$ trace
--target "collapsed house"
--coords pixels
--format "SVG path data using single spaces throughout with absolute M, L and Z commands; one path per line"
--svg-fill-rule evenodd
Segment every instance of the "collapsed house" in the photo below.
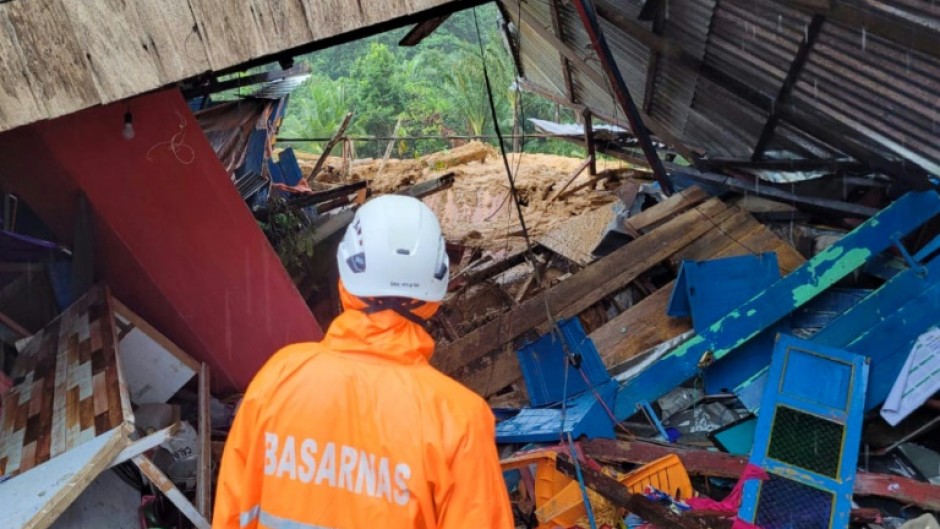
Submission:
M 362 32 L 415 23 L 412 39 L 429 34 L 458 5 L 447 2 L 394 2 L 366 9 L 306 2 L 258 2 L 252 11 L 230 6 L 223 16 L 203 1 L 113 6 L 96 2 L 43 4 L 15 0 L 1 5 L 4 72 L 27 72 L 28 83 L 4 83 L 0 96 L 0 186 L 4 193 L 0 311 L 3 395 L 0 419 L 0 497 L 9 498 L 4 527 L 210 526 L 212 477 L 239 394 L 268 355 L 285 343 L 317 339 L 339 309 L 332 255 L 345 227 L 369 195 L 394 192 L 423 198 L 441 218 L 453 267 L 448 297 L 429 329 L 439 341 L 433 364 L 488 400 L 498 420 L 496 438 L 519 527 L 721 527 L 747 523 L 762 527 L 927 527 L 940 505 L 938 419 L 937 291 L 940 144 L 936 141 L 940 11 L 932 5 L 826 2 L 501 2 L 502 23 L 520 75 L 518 86 L 578 111 L 580 124 L 532 121 L 540 130 L 586 146 L 585 160 L 513 152 L 505 165 L 498 150 L 478 142 L 413 160 L 356 160 L 328 155 L 344 138 L 343 126 L 321 157 L 274 147 L 289 94 L 309 73 L 290 57 Z M 227 79 L 223 75 L 273 61 L 281 69 Z M 238 87 L 258 87 L 235 103 L 213 95 Z M 51 44 L 36 29 L 40 22 L 62 37 Z

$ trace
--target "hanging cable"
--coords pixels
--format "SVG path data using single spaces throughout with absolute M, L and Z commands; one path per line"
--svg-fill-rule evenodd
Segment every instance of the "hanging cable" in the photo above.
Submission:
M 525 252 L 533 269 L 538 285 L 544 286 L 543 279 L 532 249 L 533 247 L 526 223 L 515 182 L 515 178 L 512 172 L 499 122 L 490 78 L 476 8 L 473 8 L 474 25 L 476 29 L 487 97 L 489 101 L 494 130 L 497 136 L 504 167 L 506 171 L 512 197 L 519 221 L 525 245 Z M 570 361 L 576 361 L 575 356 L 570 351 L 558 327 L 549 305 L 547 295 L 547 290 L 543 290 L 543 300 L 547 319 L 553 330 L 562 341 L 563 348 Z

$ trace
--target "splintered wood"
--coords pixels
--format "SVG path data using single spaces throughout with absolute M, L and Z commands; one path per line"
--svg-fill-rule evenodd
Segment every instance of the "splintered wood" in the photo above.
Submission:
M 95 288 L 32 338 L 17 358 L 12 373 L 16 386 L 4 395 L 0 425 L 0 475 L 13 475 L 23 472 L 116 428 L 132 418 L 129 401 L 118 363 L 115 326 L 106 287 L 100 286 Z
M 716 198 L 709 199 L 700 189 L 691 188 L 674 196 L 630 219 L 626 226 L 636 239 L 537 296 L 522 303 L 453 342 L 443 345 L 431 362 L 486 398 L 519 381 L 521 374 L 512 341 L 524 333 L 547 333 L 546 303 L 556 319 L 576 316 L 637 280 L 640 276 L 658 265 L 665 264 L 675 269 L 683 259 L 699 260 L 755 253 L 776 252 L 781 272 L 786 273 L 801 265 L 803 258 L 793 248 L 741 208 L 730 206 Z M 666 308 L 671 290 L 671 283 L 605 323 L 590 334 L 607 366 L 612 367 L 649 348 L 681 334 L 690 328 L 688 322 L 666 316 Z

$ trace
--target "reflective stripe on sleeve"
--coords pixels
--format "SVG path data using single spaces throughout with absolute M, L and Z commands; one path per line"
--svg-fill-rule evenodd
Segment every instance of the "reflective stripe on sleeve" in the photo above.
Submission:
M 271 529 L 335 529 L 325 526 L 304 523 L 276 516 L 261 510 L 260 513 L 259 520 L 261 524 Z
M 240 527 L 244 528 L 254 521 L 259 516 L 260 510 L 260 505 L 256 505 L 246 511 L 241 513 L 239 516 Z

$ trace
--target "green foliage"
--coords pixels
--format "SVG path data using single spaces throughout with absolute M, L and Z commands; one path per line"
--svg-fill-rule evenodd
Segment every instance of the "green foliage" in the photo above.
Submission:
M 350 110 L 352 99 L 349 94 L 348 79 L 333 80 L 324 76 L 313 76 L 305 85 L 292 94 L 289 104 L 289 110 L 281 126 L 280 135 L 284 137 L 309 138 L 329 138 L 333 136 Z M 326 141 L 292 144 L 296 148 L 310 152 L 321 153 Z M 350 135 L 361 135 L 366 133 L 357 121 L 352 121 L 346 133 Z
M 303 268 L 305 264 L 311 260 L 314 254 L 314 232 L 303 212 L 295 209 L 289 209 L 283 199 L 273 198 L 268 203 L 270 211 L 266 221 L 258 223 L 280 258 L 288 270 L 295 270 Z
M 293 94 L 281 132 L 282 137 L 332 137 L 347 112 L 355 112 L 348 135 L 391 137 L 399 123 L 396 136 L 493 135 L 494 127 L 484 79 L 480 45 L 481 40 L 500 128 L 505 136 L 511 135 L 515 113 L 521 118 L 556 119 L 556 106 L 534 94 L 514 92 L 515 66 L 496 25 L 497 10 L 494 3 L 476 8 L 482 35 L 478 35 L 472 9 L 454 14 L 436 31 L 416 47 L 398 47 L 397 42 L 408 32 L 405 28 L 321 51 L 304 57 L 314 73 L 307 85 Z M 447 148 L 445 139 L 398 140 L 392 153 L 399 157 L 418 156 Z M 526 140 L 525 151 L 575 155 L 584 150 L 560 140 L 533 139 Z M 381 157 L 389 142 L 383 140 L 356 143 L 356 151 L 360 157 Z M 298 149 L 320 152 L 321 144 L 293 144 Z M 530 123 L 522 122 L 526 134 L 536 132 Z M 570 113 L 562 112 L 562 121 L 570 121 Z M 512 140 L 507 138 L 507 147 L 512 147 Z

